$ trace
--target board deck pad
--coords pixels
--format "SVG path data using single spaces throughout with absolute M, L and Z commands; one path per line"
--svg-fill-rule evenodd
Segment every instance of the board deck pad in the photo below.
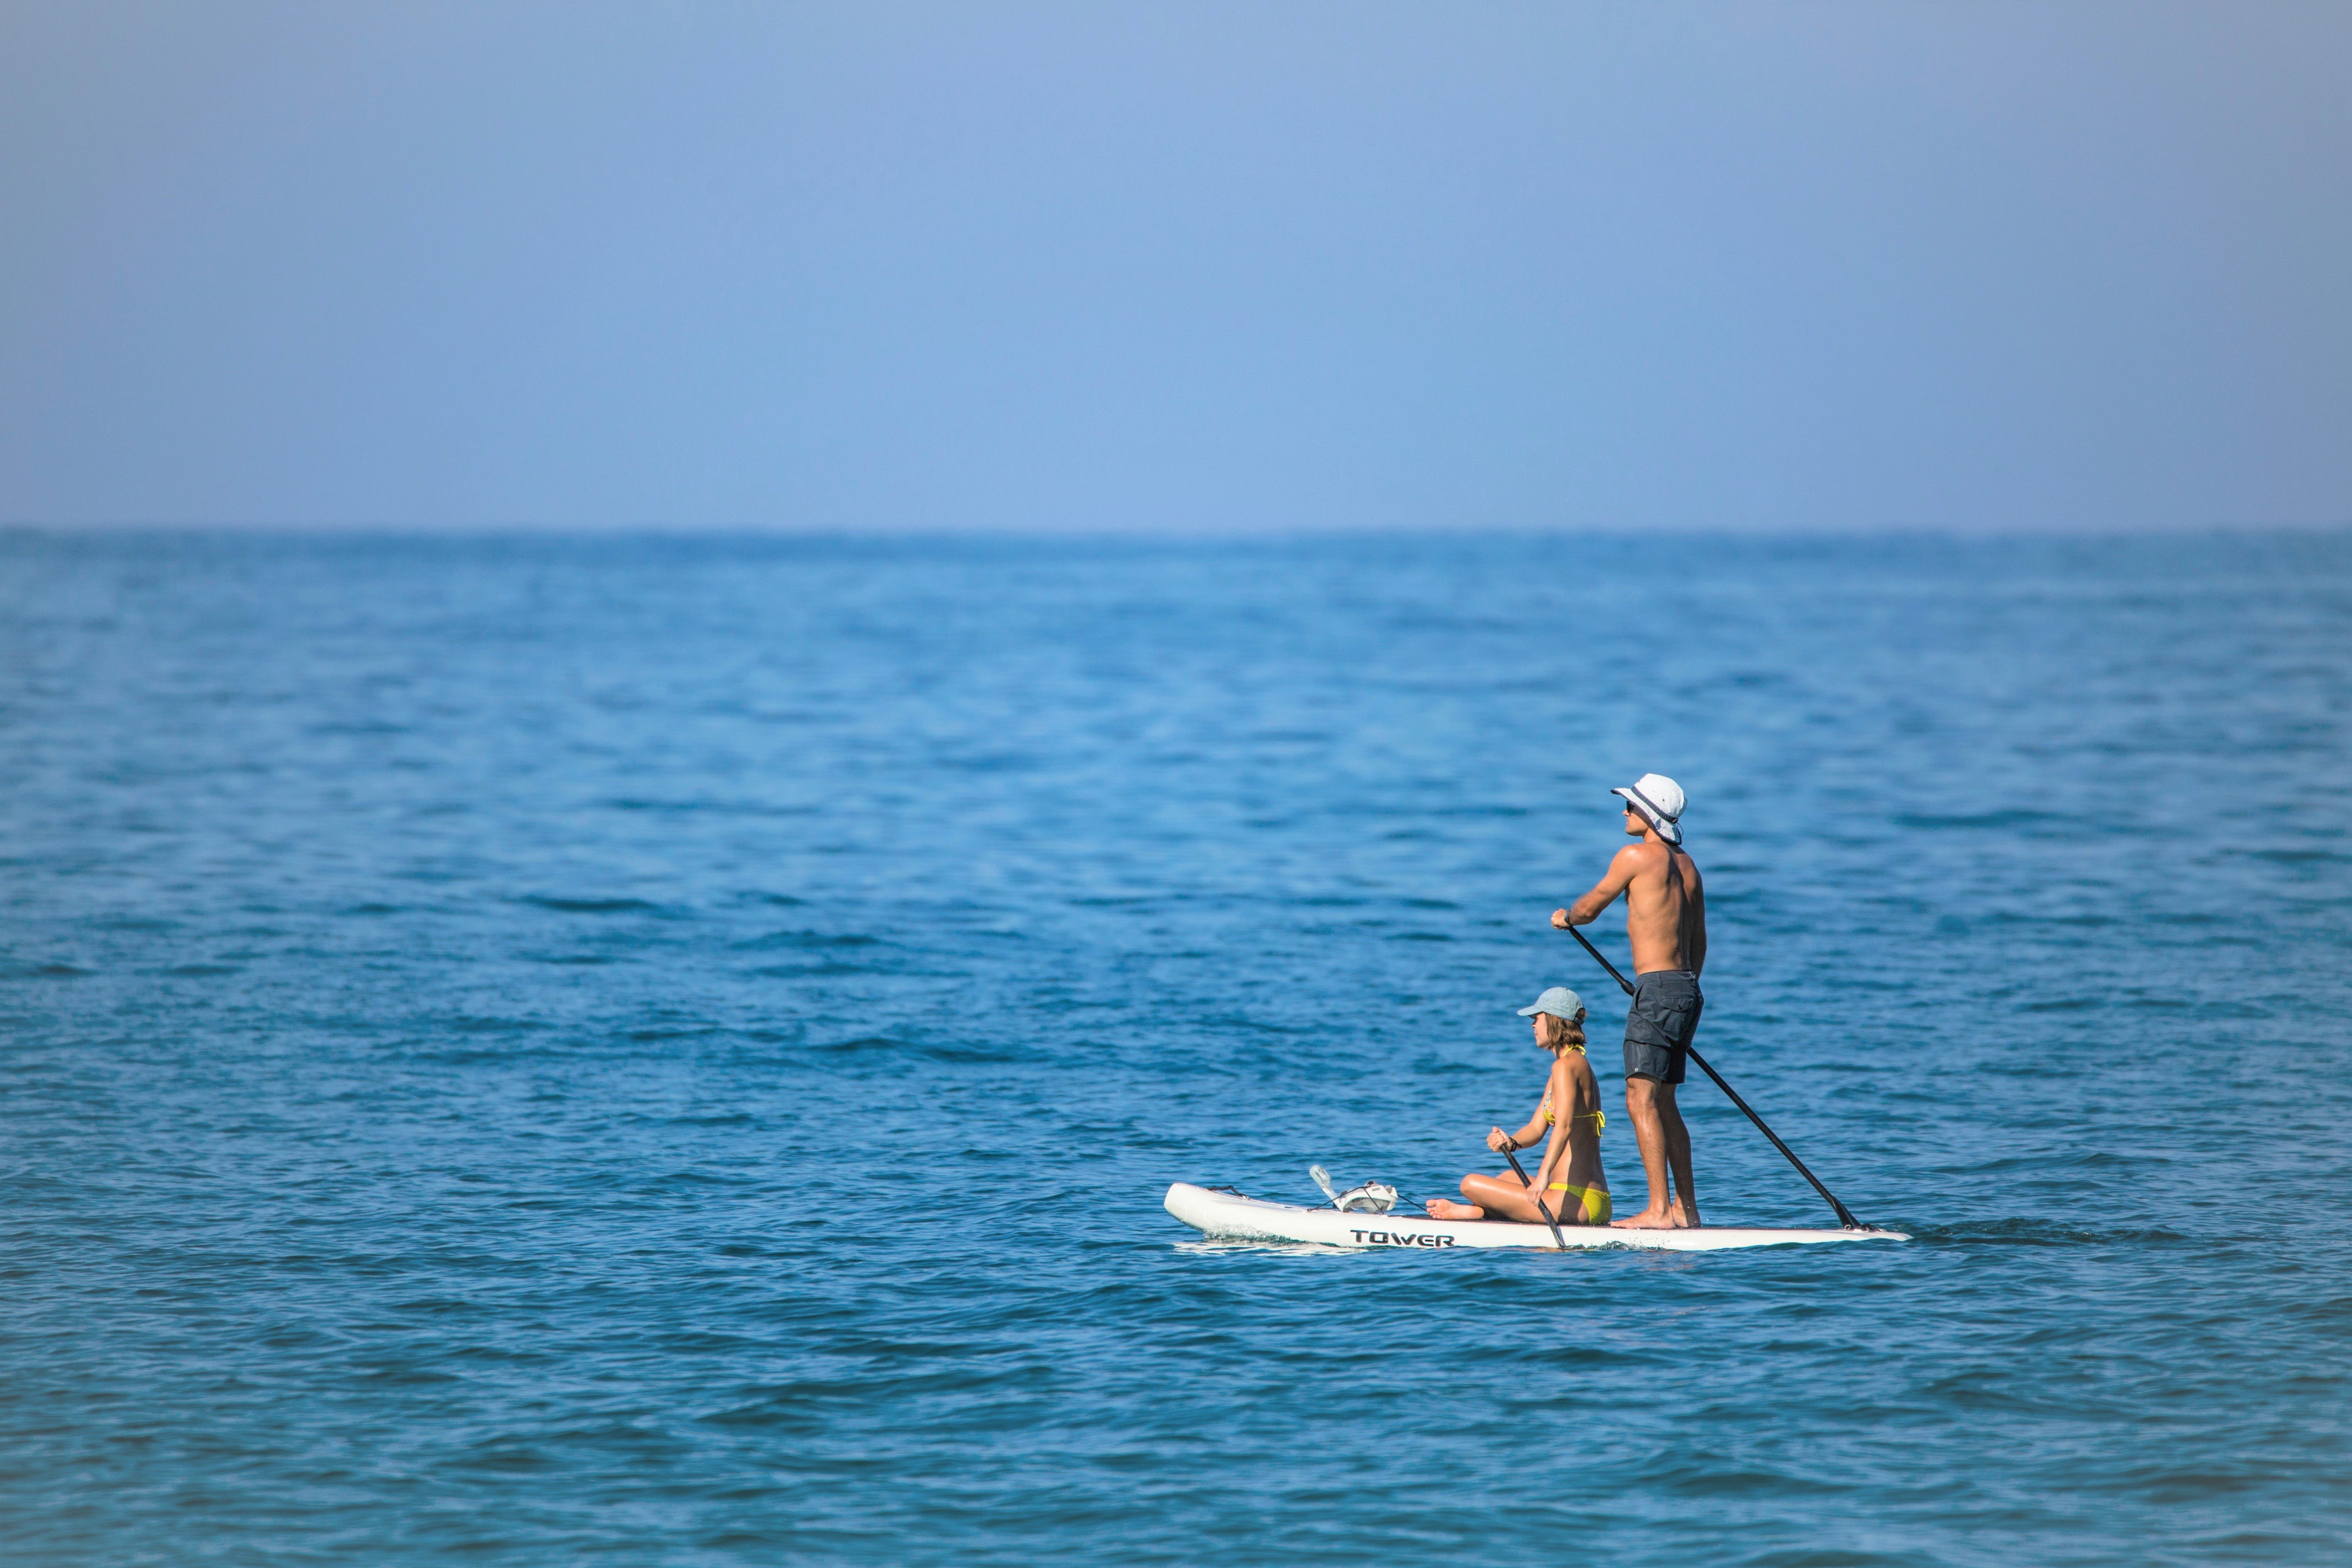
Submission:
M 1210 1237 L 1318 1244 L 1349 1247 L 1520 1247 L 1543 1249 L 1617 1247 L 1687 1251 L 1847 1241 L 1910 1239 L 1906 1234 L 1883 1229 L 1801 1229 L 1713 1226 L 1678 1230 L 1630 1230 L 1601 1226 L 1561 1226 L 1558 1243 L 1547 1225 L 1490 1220 L 1441 1220 L 1399 1211 L 1384 1215 L 1275 1203 L 1179 1182 L 1169 1188 L 1163 1205 L 1173 1216 Z

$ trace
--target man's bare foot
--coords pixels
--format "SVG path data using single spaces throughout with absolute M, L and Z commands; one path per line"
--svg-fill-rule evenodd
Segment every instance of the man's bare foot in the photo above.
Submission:
M 1431 1217 L 1458 1220 L 1475 1220 L 1486 1217 L 1484 1209 L 1477 1205 L 1464 1204 L 1440 1198 L 1427 1200 L 1424 1205 L 1426 1212 Z
M 1638 1214 L 1611 1222 L 1613 1228 L 1646 1229 L 1681 1228 L 1671 1212 L 1646 1209 Z
M 1675 1228 L 1699 1228 L 1702 1223 L 1694 1205 L 1689 1205 L 1680 1200 L 1671 1205 L 1668 1213 L 1672 1226 Z

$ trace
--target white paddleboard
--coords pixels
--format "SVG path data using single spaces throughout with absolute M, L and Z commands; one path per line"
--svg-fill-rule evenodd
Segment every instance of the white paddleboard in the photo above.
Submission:
M 1180 1183 L 1171 1185 L 1163 1203 L 1171 1215 L 1211 1237 L 1312 1243 L 1350 1247 L 1522 1247 L 1553 1249 L 1556 1244 L 1550 1228 L 1538 1223 L 1442 1220 L 1399 1212 L 1385 1215 L 1279 1204 Z M 1689 1251 L 1843 1241 L 1910 1239 L 1906 1234 L 1879 1229 L 1776 1229 L 1717 1226 L 1675 1230 L 1629 1230 L 1601 1226 L 1562 1226 L 1559 1236 L 1569 1247 L 1622 1247 Z

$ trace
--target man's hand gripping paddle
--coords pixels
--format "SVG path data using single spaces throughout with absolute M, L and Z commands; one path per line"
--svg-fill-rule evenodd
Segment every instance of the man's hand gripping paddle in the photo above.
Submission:
M 1695 1048 L 1685 1047 L 1685 1053 L 1761 1131 L 1832 1207 L 1846 1229 L 1874 1229 L 1864 1226 L 1843 1205 Z M 1619 984 L 1627 995 L 1632 996 L 1635 988 L 1575 925 L 1564 927 Z

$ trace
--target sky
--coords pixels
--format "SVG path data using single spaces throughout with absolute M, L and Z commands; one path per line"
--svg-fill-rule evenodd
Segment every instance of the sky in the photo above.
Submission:
M 1389 4 L 1381 0 L 1084 4 L 126 3 L 0 0 L 0 522 L 352 528 L 626 528 L 1232 535 L 1357 529 L 2125 531 L 2352 524 L 2352 6 L 2329 4 Z

